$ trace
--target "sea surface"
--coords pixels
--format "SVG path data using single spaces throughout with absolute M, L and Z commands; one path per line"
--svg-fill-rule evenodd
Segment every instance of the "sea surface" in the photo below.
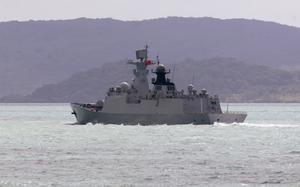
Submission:
M 229 110 L 248 112 L 248 117 L 244 124 L 184 125 L 125 126 L 121 125 L 74 125 L 75 119 L 68 104 L 0 104 L 0 186 L 60 186 L 201 186 L 300 186 L 300 104 L 229 104 Z M 226 110 L 227 104 L 221 106 Z

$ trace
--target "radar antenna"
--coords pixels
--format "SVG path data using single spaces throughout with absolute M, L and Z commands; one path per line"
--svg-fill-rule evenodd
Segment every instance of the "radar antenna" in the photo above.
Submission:
M 177 64 L 173 64 L 173 69 L 172 78 L 171 79 L 173 83 L 174 81 L 175 69 L 176 65 Z
M 192 83 L 194 86 L 194 83 L 195 75 L 193 71 L 192 79 Z
M 141 61 L 146 61 L 148 57 L 148 44 L 147 46 L 146 44 L 145 49 L 137 50 L 136 53 L 136 59 L 140 60 Z

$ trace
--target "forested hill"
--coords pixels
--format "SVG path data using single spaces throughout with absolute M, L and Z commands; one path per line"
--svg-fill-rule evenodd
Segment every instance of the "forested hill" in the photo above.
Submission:
M 140 21 L 123 21 L 108 19 L 81 19 L 56 21 L 2 22 L 0 28 L 0 96 L 15 94 L 29 94 L 42 85 L 51 83 L 55 84 L 62 81 L 77 72 L 99 67 L 103 64 L 118 61 L 125 58 L 133 58 L 134 50 L 142 47 L 147 43 L 150 47 L 152 57 L 159 53 L 162 60 L 170 63 L 182 61 L 188 58 L 197 59 L 207 59 L 217 57 L 232 57 L 249 64 L 258 64 L 275 68 L 295 69 L 299 68 L 300 50 L 300 29 L 275 23 L 251 20 L 238 19 L 224 20 L 209 18 L 174 18 L 174 17 Z
M 198 90 L 206 88 L 210 94 L 218 94 L 223 102 L 300 102 L 300 73 L 281 70 L 259 65 L 252 65 L 240 62 L 232 58 L 214 58 L 200 61 L 191 60 L 187 60 L 174 64 L 168 64 L 166 65 L 174 75 L 171 74 L 169 78 L 173 78 L 178 90 L 185 89 L 185 91 L 188 84 L 193 83 Z M 1 102 L 94 102 L 99 99 L 103 99 L 108 88 L 112 86 L 116 86 L 121 82 L 126 81 L 130 82 L 133 77 L 132 72 L 133 66 L 128 65 L 124 62 L 116 62 L 103 65 L 101 68 L 96 68 L 82 72 L 76 73 L 69 78 L 57 84 L 46 85 L 39 88 L 31 94 L 24 96 L 11 96 L 2 98 Z M 153 77 L 153 74 L 148 77 Z

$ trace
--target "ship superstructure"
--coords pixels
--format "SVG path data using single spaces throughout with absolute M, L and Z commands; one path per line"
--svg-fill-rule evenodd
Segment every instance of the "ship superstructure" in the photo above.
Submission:
M 109 88 L 105 99 L 91 104 L 70 103 L 77 120 L 79 124 L 93 123 L 116 124 L 139 124 L 143 125 L 164 124 L 212 124 L 215 122 L 229 123 L 238 122 L 243 122 L 248 114 L 238 112 L 232 113 L 226 112 L 222 112 L 219 99 L 217 95 L 210 96 L 205 89 L 197 91 L 192 84 L 188 85 L 186 94 L 183 90 L 178 91 L 175 84 L 165 75 L 171 73 L 164 65 L 160 64 L 158 58 L 156 63 L 148 59 L 148 46 L 147 48 L 136 51 L 136 61 L 130 60 L 128 64 L 134 65 L 135 69 L 133 70 L 134 78 L 131 84 L 123 82 L 118 86 Z M 150 88 L 148 80 L 148 75 L 150 72 L 148 67 L 152 65 L 156 65 L 155 69 L 150 71 L 157 76 L 151 80 L 153 86 Z

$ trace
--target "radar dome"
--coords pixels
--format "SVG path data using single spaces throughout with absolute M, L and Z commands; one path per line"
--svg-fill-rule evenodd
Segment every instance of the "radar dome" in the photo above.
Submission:
M 156 72 L 160 73 L 161 72 L 165 72 L 165 66 L 161 64 L 157 66 L 156 71 Z
M 194 87 L 192 84 L 189 84 L 188 87 L 188 91 L 191 92 L 193 91 Z
M 96 102 L 96 106 L 101 106 L 102 107 L 104 103 L 104 101 L 102 100 L 100 100 Z
M 128 91 L 130 87 L 128 83 L 126 82 L 122 82 L 120 85 L 121 90 L 124 92 Z

